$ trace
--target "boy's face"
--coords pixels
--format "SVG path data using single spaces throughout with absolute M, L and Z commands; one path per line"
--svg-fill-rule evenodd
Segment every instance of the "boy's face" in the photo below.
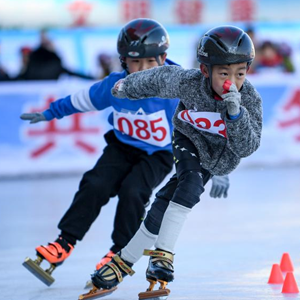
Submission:
M 225 80 L 229 80 L 234 84 L 235 84 L 238 90 L 241 88 L 244 82 L 246 75 L 248 67 L 246 62 L 243 63 L 226 65 L 214 65 L 212 68 L 212 87 L 215 92 L 220 96 L 222 95 L 224 88 L 223 90 L 223 85 L 225 81 Z M 209 77 L 208 71 L 203 70 L 203 67 L 201 67 L 201 70 L 205 77 Z M 207 69 L 206 65 L 204 67 Z
M 157 62 L 155 57 L 143 58 L 132 58 L 126 57 L 125 60 L 128 70 L 130 74 L 139 71 L 141 71 L 153 68 L 159 66 L 159 65 Z M 159 57 L 161 64 L 162 65 L 163 65 L 166 59 L 166 54 L 162 54 L 164 55 L 160 55 Z

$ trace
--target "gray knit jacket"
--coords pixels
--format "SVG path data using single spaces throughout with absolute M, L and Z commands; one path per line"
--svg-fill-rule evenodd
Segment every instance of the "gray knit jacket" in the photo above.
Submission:
M 173 117 L 173 124 L 176 129 L 192 141 L 198 151 L 200 160 L 204 168 L 214 175 L 223 175 L 228 174 L 236 168 L 243 157 L 247 157 L 257 150 L 260 144 L 262 127 L 262 99 L 250 82 L 246 79 L 241 90 L 241 111 L 240 116 L 236 119 L 230 120 L 227 115 L 226 105 L 224 101 L 215 100 L 208 80 L 204 77 L 199 69 L 184 69 L 178 66 L 161 66 L 144 71 L 134 73 L 126 77 L 123 87 L 126 95 L 129 99 L 136 100 L 143 98 L 155 97 L 164 98 L 179 98 L 180 102 Z M 188 123 L 184 122 L 177 117 L 179 112 L 186 109 L 195 111 L 214 112 L 219 112 L 226 125 L 227 139 L 219 135 L 203 131 L 198 130 Z

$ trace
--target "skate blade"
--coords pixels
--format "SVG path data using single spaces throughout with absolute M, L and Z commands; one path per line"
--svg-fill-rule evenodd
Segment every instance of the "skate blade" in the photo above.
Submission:
M 139 300 L 147 299 L 148 300 L 163 300 L 167 299 L 170 293 L 170 290 L 168 289 L 158 289 L 160 290 L 150 291 L 142 292 L 138 294 Z
M 32 260 L 31 259 L 27 257 L 22 265 L 28 270 L 41 281 L 48 286 L 50 286 L 56 280 L 44 270 Z
M 108 295 L 114 292 L 117 288 L 118 287 L 114 287 L 108 290 L 109 289 L 98 289 L 92 285 L 94 287 L 88 293 L 80 295 L 78 299 L 78 300 L 91 299 L 95 299 L 103 297 Z
M 93 288 L 93 285 L 91 280 L 89 280 L 85 283 L 87 284 L 85 285 L 84 289 L 89 289 Z

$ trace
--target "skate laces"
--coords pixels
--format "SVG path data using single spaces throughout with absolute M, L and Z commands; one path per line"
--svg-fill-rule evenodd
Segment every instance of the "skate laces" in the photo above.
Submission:
M 98 270 L 106 264 L 111 261 L 111 260 L 115 254 L 114 252 L 110 251 L 100 260 L 100 261 L 96 266 L 96 270 Z

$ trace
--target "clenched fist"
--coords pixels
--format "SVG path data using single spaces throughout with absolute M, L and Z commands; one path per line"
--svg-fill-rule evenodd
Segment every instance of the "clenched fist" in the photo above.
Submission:
M 225 92 L 228 91 L 228 92 L 222 95 L 222 97 L 225 102 L 227 107 L 227 111 L 230 116 L 237 116 L 240 112 L 241 95 L 238 91 L 236 86 L 228 80 L 226 80 L 223 85 L 224 90 Z
M 115 83 L 113 88 L 112 88 L 111 92 L 114 97 L 121 98 L 126 98 L 126 96 L 124 90 L 123 83 L 124 79 L 121 79 Z

